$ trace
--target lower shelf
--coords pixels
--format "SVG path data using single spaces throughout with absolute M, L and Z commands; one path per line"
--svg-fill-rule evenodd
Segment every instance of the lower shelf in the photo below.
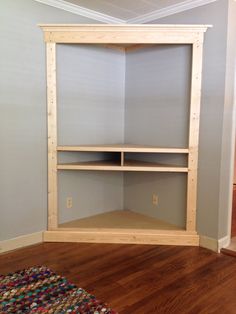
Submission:
M 199 236 L 194 232 L 190 232 L 154 218 L 153 218 L 126 210 L 115 211 L 102 214 L 87 218 L 76 220 L 68 223 L 60 224 L 59 228 L 58 228 L 44 232 L 44 242 L 76 242 L 99 243 L 139 244 L 170 245 L 199 246 Z
M 122 165 L 117 161 L 113 161 L 107 160 L 105 161 L 98 161 L 82 162 L 72 163 L 58 164 L 57 167 L 58 170 L 85 170 L 108 171 L 130 171 L 153 172 L 188 172 L 188 167 L 177 166 L 173 165 L 167 165 L 150 162 L 131 160 L 124 161 L 124 165 Z
M 116 229 L 118 228 L 123 229 L 134 229 L 169 230 L 185 230 L 176 226 L 160 220 L 141 214 L 128 210 L 118 210 L 96 215 L 86 218 L 80 219 L 65 223 L 59 225 L 60 228 L 108 228 Z

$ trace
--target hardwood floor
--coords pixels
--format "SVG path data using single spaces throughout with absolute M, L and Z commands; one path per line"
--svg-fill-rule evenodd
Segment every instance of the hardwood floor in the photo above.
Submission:
M 232 211 L 232 218 L 231 233 L 231 237 L 236 237 L 236 186 L 234 183 L 233 188 L 233 194 Z
M 221 253 L 223 253 L 223 254 L 236 257 L 236 237 L 235 237 L 231 238 L 231 240 L 230 244 L 227 248 L 223 248 L 221 249 Z
M 202 248 L 194 247 L 182 247 L 138 245 L 85 244 L 66 243 L 44 243 L 0 255 L 0 273 L 3 274 L 36 265 L 46 265 L 59 274 L 66 276 L 69 280 L 93 294 L 98 298 L 107 303 L 121 314 L 176 314 L 180 313 L 197 314 L 201 313 L 206 314 L 214 313 L 236 314 L 236 259 L 232 257 L 218 254 Z

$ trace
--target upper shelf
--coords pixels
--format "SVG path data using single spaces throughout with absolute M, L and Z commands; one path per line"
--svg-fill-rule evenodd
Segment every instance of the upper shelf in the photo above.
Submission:
M 136 145 L 124 144 L 117 144 L 115 145 L 91 145 L 69 146 L 59 146 L 57 147 L 57 151 L 71 151 L 77 152 L 75 151 L 86 152 L 125 152 L 150 153 L 160 153 L 187 154 L 189 153 L 189 149 L 185 148 L 167 148 L 151 146 Z

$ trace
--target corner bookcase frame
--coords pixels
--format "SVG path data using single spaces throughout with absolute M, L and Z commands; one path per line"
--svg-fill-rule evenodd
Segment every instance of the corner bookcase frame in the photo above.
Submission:
M 210 25 L 111 25 L 47 24 L 40 25 L 44 33 L 44 39 L 46 43 L 47 59 L 47 97 L 48 119 L 48 231 L 44 231 L 44 241 L 72 242 L 123 243 L 160 244 L 181 245 L 199 245 L 199 237 L 196 231 L 197 174 L 200 106 L 201 96 L 201 82 L 203 43 L 204 33 Z M 155 152 L 170 153 L 188 153 L 187 180 L 186 230 L 164 230 L 85 228 L 58 228 L 58 203 L 57 180 L 57 171 L 61 169 L 82 170 L 78 167 L 64 168 L 57 163 L 57 151 L 120 151 L 124 163 L 124 152 L 131 151 L 133 147 L 113 147 L 107 148 L 90 146 L 89 148 L 77 146 L 63 147 L 57 146 L 57 98 L 56 75 L 56 44 L 99 44 L 109 48 L 130 51 L 141 48 L 147 44 L 190 44 L 192 48 L 192 60 L 189 127 L 189 133 L 188 148 L 184 149 L 156 148 Z M 111 170 L 130 171 L 121 163 L 120 168 L 101 168 L 100 170 Z M 179 171 L 167 167 L 163 170 L 157 167 L 155 171 Z M 143 148 L 134 147 L 133 151 L 142 152 Z M 145 171 L 145 167 L 141 170 L 136 168 L 132 171 Z M 146 151 L 153 151 L 150 146 Z M 89 170 L 99 170 L 94 168 Z

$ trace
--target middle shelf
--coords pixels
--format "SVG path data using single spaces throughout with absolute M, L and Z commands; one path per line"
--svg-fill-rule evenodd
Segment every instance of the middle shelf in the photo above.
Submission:
M 165 158 L 161 158 L 161 160 L 155 160 L 154 156 L 167 154 L 174 155 L 178 155 L 182 154 L 186 157 L 189 151 L 187 148 L 168 148 L 149 146 L 145 146 L 121 144 L 115 145 L 94 145 L 72 146 L 57 146 L 57 152 L 72 153 L 70 152 L 79 153 L 88 153 L 87 159 L 75 161 L 60 162 L 56 165 L 58 170 L 85 170 L 108 171 L 132 171 L 155 172 L 188 172 L 188 168 L 186 165 L 170 163 L 170 164 L 166 162 Z
M 110 160 L 106 160 L 102 161 L 93 161 L 83 162 L 65 163 L 57 165 L 57 169 L 62 170 L 90 170 L 113 171 L 141 171 L 164 172 L 188 172 L 188 168 L 186 167 L 167 165 L 147 162 L 134 160 L 129 160 L 124 162 L 124 165 L 120 165 L 119 162 L 114 161 Z

